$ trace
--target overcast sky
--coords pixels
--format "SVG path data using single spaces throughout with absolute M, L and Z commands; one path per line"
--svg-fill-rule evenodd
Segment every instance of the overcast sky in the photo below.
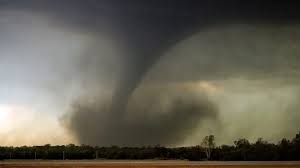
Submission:
M 167 145 L 197 145 L 206 134 L 214 134 L 218 143 L 231 144 L 236 138 L 247 138 L 253 141 L 260 137 L 275 143 L 282 137 L 292 138 L 299 130 L 300 126 L 300 57 L 300 25 L 298 21 L 298 13 L 290 6 L 278 3 L 260 4 L 254 1 L 252 5 L 246 6 L 251 12 L 244 12 L 241 4 L 221 7 L 219 1 L 200 3 L 192 0 L 188 2 L 178 1 L 171 2 L 167 0 L 163 3 L 146 1 L 139 2 L 99 1 L 37 1 L 0 0 L 0 141 L 0 145 L 29 145 L 83 143 L 94 145 L 109 145 L 113 143 L 120 145 L 162 144 Z M 274 9 L 285 5 L 291 10 L 280 13 Z M 120 133 L 118 140 L 111 140 L 115 135 L 107 132 Z M 268 6 L 267 14 L 258 10 Z M 106 107 L 110 105 L 121 107 Z M 141 136 L 146 138 L 137 139 Z

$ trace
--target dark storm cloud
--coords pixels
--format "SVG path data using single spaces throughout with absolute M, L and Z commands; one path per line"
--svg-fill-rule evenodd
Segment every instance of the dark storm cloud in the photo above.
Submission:
M 283 2 L 277 1 L 231 1 L 209 0 L 205 1 L 193 0 L 166 0 L 162 1 L 154 0 L 90 0 L 86 1 L 36 0 L 20 1 L 16 0 L 8 1 L 1 0 L 0 5 L 0 10 L 11 10 L 30 11 L 36 14 L 45 16 L 55 25 L 72 32 L 81 32 L 90 33 L 97 38 L 104 34 L 125 48 L 120 59 L 123 64 L 120 69 L 120 78 L 116 83 L 111 103 L 102 103 L 101 99 L 95 98 L 95 106 L 80 100 L 78 105 L 70 115 L 69 127 L 73 130 L 81 142 L 101 145 L 116 144 L 133 144 L 148 143 L 153 144 L 157 140 L 165 144 L 179 143 L 186 135 L 184 130 L 189 130 L 195 127 L 190 120 L 197 122 L 207 116 L 216 116 L 216 109 L 209 100 L 203 99 L 196 101 L 186 96 L 179 98 L 180 103 L 174 103 L 168 114 L 163 114 L 158 118 L 148 120 L 142 119 L 131 121 L 126 121 L 128 111 L 127 107 L 130 97 L 146 74 L 157 61 L 163 55 L 173 46 L 179 42 L 202 30 L 207 29 L 211 26 L 218 26 L 222 24 L 240 23 L 281 25 L 298 23 L 300 14 L 296 2 L 288 1 Z M 217 67 L 227 64 L 226 60 L 236 60 L 228 55 L 220 58 Z M 231 70 L 229 65 L 239 65 L 238 61 L 229 63 L 225 73 L 235 74 L 236 69 Z M 86 56 L 87 61 L 81 60 L 80 68 L 90 66 L 90 57 Z M 89 48 L 83 55 L 98 54 L 94 50 L 97 46 Z M 101 76 L 96 74 L 91 76 L 97 80 Z M 143 135 L 145 139 L 139 142 L 137 138 Z M 92 61 L 95 66 L 102 66 L 96 63 Z M 134 106 L 131 111 L 137 111 Z M 79 73 L 80 77 L 86 73 Z M 210 72 L 204 75 L 209 76 Z M 195 78 L 192 74 L 190 78 Z M 174 130 L 169 129 L 174 126 Z
M 237 22 L 269 22 L 273 23 L 292 22 L 298 21 L 299 13 L 295 4 L 288 3 L 284 3 L 277 1 L 250 1 L 246 2 L 236 1 L 205 1 L 197 1 L 193 0 L 187 1 L 180 0 L 176 1 L 164 0 L 166 1 L 138 1 L 134 0 L 124 1 L 117 0 L 109 1 L 105 0 L 99 1 L 72 1 L 72 3 L 65 1 L 42 1 L 33 0 L 24 2 L 17 1 L 3 2 L 4 8 L 14 8 L 26 10 L 30 10 L 50 16 L 56 23 L 69 29 L 82 29 L 93 32 L 111 32 L 111 36 L 115 37 L 125 45 L 128 50 L 124 55 L 126 63 L 120 83 L 116 90 L 116 95 L 113 100 L 122 110 L 130 94 L 137 86 L 142 77 L 163 53 L 179 41 L 200 30 L 200 28 L 211 24 Z

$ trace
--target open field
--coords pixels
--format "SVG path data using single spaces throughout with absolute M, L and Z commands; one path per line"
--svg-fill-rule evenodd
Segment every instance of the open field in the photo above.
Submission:
M 111 168 L 145 168 L 188 168 L 194 168 L 198 167 L 205 168 L 220 168 L 224 167 L 231 168 L 273 168 L 286 168 L 284 167 L 293 168 L 300 168 L 300 162 L 272 162 L 214 162 L 206 162 L 204 161 L 200 162 L 178 161 L 89 161 L 84 161 L 0 161 L 0 168 L 53 168 Z

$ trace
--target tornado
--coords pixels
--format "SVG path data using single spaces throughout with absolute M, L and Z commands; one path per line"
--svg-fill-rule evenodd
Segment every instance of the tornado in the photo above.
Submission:
M 120 77 L 116 82 L 115 88 L 110 88 L 114 92 L 104 100 L 99 98 L 100 94 L 92 95 L 95 103 L 90 103 L 80 100 L 73 102 L 70 106 L 71 110 L 62 119 L 66 126 L 75 136 L 81 144 L 101 145 L 105 146 L 114 145 L 153 145 L 157 144 L 166 145 L 175 145 L 182 142 L 195 131 L 201 121 L 208 118 L 216 120 L 218 116 L 218 107 L 205 95 L 195 95 L 192 90 L 178 89 L 169 89 L 162 86 L 155 90 L 146 93 L 147 88 L 139 93 L 135 103 L 131 99 L 141 82 L 154 65 L 158 62 L 161 57 L 179 42 L 192 36 L 193 34 L 212 27 L 230 24 L 271 24 L 275 26 L 282 24 L 294 24 L 299 22 L 300 15 L 296 2 L 290 1 L 281 2 L 268 0 L 264 1 L 258 0 L 245 1 L 233 0 L 224 1 L 220 0 L 114 0 L 75 0 L 71 2 L 66 0 L 32 0 L 24 1 L 12 0 L 10 1 L 0 1 L 0 8 L 30 12 L 34 15 L 41 16 L 57 28 L 76 33 L 80 33 L 97 38 L 104 34 L 121 44 L 126 50 L 121 54 L 122 63 Z M 168 99 L 166 108 L 162 107 L 160 98 L 166 95 L 173 95 Z M 82 53 L 82 65 L 88 58 L 89 53 Z M 93 75 L 94 81 L 101 78 L 100 74 Z M 77 73 L 74 78 L 80 78 L 85 75 Z M 128 119 L 129 114 L 139 114 L 142 116 L 132 116 Z M 148 117 L 151 113 L 158 113 L 159 115 Z M 103 65 L 96 62 L 96 67 Z M 102 54 L 93 52 L 96 56 Z M 96 50 L 93 46 L 90 50 Z M 127 107 L 131 103 L 130 109 Z

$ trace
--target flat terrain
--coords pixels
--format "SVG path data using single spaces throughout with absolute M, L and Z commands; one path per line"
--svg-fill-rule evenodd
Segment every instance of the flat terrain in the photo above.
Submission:
M 267 168 L 286 168 L 284 167 L 291 168 L 300 168 L 300 162 L 282 162 L 278 161 L 274 162 L 273 161 L 269 162 L 209 162 L 203 161 L 199 162 L 179 161 L 105 161 L 92 161 L 88 160 L 78 161 L 30 161 L 14 160 L 9 161 L 0 161 L 0 168 L 60 168 L 122 168 L 154 168 L 194 168 L 198 167 L 203 168 L 220 168 L 224 167 L 231 168 Z

